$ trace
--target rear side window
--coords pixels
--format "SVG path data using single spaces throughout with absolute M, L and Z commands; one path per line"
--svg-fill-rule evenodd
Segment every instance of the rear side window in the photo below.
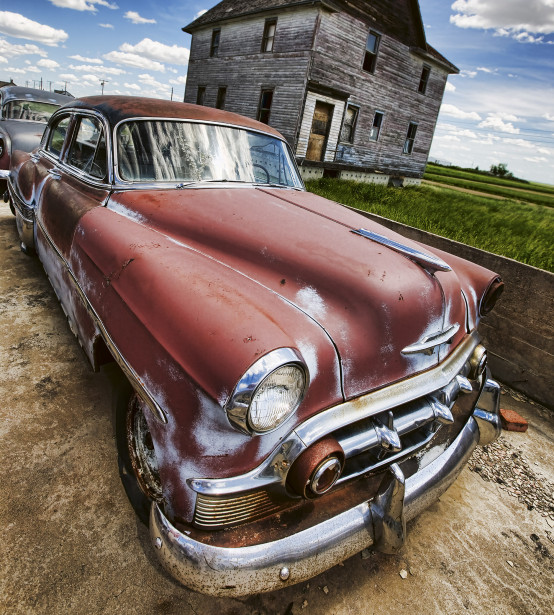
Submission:
M 71 116 L 66 116 L 59 119 L 52 127 L 50 131 L 45 149 L 51 154 L 59 159 L 67 133 L 71 118 Z
M 69 150 L 67 162 L 72 166 L 90 175 L 95 178 L 104 179 L 107 171 L 106 146 L 104 131 L 101 122 L 95 118 L 89 117 L 83 117 L 78 120 L 78 125 L 76 131 L 74 132 L 75 136 Z

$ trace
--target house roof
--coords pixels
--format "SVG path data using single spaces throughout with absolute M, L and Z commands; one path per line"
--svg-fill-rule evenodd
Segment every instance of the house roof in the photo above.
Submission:
M 449 73 L 459 73 L 458 69 L 436 50 L 427 44 L 418 0 L 351 0 L 223 0 L 182 29 L 187 33 L 191 33 L 200 28 L 217 25 L 222 22 L 264 12 L 277 12 L 286 8 L 320 5 L 335 11 L 345 11 L 374 27 L 377 32 L 398 40 L 426 59 L 440 63 Z

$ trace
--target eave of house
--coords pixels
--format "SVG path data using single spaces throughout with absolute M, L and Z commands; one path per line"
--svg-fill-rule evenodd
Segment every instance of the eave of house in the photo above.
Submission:
M 427 62 L 437 65 L 450 74 L 459 74 L 459 69 L 433 48 L 429 45 L 427 45 L 427 49 L 423 49 L 419 47 L 411 47 L 410 52 Z

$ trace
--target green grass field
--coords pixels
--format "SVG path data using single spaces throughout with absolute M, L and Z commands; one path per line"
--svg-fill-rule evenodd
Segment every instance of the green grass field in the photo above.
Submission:
M 476 190 L 516 200 L 522 200 L 538 204 L 554 207 L 554 186 L 542 184 L 505 179 L 479 173 L 431 164 L 428 164 L 424 177 L 426 179 L 468 189 Z
M 370 184 L 325 178 L 307 182 L 308 190 L 335 201 L 366 211 L 485 250 L 543 269 L 554 272 L 554 253 L 553 248 L 554 226 L 554 209 L 547 206 L 498 200 L 426 185 L 400 189 Z

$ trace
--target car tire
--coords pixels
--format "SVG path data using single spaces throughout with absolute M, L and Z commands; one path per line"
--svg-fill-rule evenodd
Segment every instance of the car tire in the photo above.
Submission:
M 129 500 L 140 520 L 148 527 L 151 505 L 153 501 L 161 502 L 163 498 L 160 478 L 157 469 L 156 456 L 153 443 L 144 412 L 149 412 L 127 382 L 126 385 L 121 385 L 116 397 L 115 420 L 119 472 L 121 480 Z

